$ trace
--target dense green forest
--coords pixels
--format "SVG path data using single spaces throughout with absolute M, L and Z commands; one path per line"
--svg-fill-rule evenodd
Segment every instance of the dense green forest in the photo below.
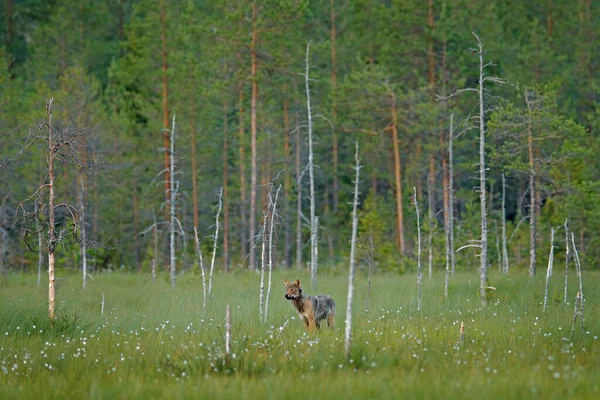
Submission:
M 484 107 L 488 267 L 534 272 L 548 261 L 551 230 L 567 223 L 585 268 L 594 268 L 599 257 L 600 195 L 599 131 L 600 63 L 600 12 L 592 0 L 549 0 L 534 2 L 502 0 L 329 0 L 200 1 L 130 0 L 6 0 L 0 12 L 0 249 L 0 265 L 3 271 L 37 270 L 39 244 L 36 232 L 48 224 L 46 201 L 48 180 L 47 143 L 41 140 L 27 146 L 32 137 L 43 134 L 47 100 L 53 98 L 52 128 L 79 142 L 55 158 L 55 195 L 57 207 L 55 226 L 62 242 L 57 247 L 57 268 L 80 269 L 84 241 L 90 268 L 150 271 L 155 256 L 161 267 L 169 263 L 167 190 L 171 179 L 177 182 L 177 270 L 194 271 L 194 227 L 198 230 L 205 259 L 212 250 L 219 196 L 222 187 L 217 269 L 255 268 L 259 264 L 263 222 L 270 196 L 281 185 L 275 230 L 276 266 L 303 269 L 310 257 L 309 193 L 307 123 L 310 110 L 313 125 L 315 213 L 319 219 L 318 248 L 321 269 L 346 268 L 350 247 L 355 142 L 359 142 L 361 169 L 359 231 L 362 265 L 370 254 L 377 269 L 402 272 L 416 267 L 417 228 L 412 196 L 415 187 L 421 212 L 424 263 L 435 270 L 446 269 L 446 229 L 454 221 L 454 250 L 481 237 L 479 178 L 480 142 L 479 97 L 471 90 L 481 83 L 477 36 L 483 44 L 485 68 Z M 479 269 L 478 250 L 469 248 L 456 253 L 456 269 Z M 309 42 L 311 110 L 307 108 L 305 75 Z M 556 254 L 564 260 L 564 232 L 556 233 Z M 502 250 L 502 222 L 506 221 L 506 256 Z M 176 126 L 172 153 L 170 132 L 175 120 Z M 449 157 L 451 117 L 453 158 Z M 78 218 L 84 206 L 85 222 Z

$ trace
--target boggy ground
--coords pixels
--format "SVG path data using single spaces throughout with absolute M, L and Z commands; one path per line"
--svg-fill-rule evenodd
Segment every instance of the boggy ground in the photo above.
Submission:
M 319 278 L 319 293 L 331 294 L 337 302 L 336 330 L 323 329 L 313 336 L 306 333 L 292 306 L 284 299 L 283 278 L 300 278 L 307 292 L 312 295 L 307 274 L 279 270 L 274 273 L 267 325 L 258 323 L 258 291 L 261 277 L 246 272 L 214 276 L 214 294 L 202 316 L 202 279 L 192 274 L 179 276 L 176 289 L 171 288 L 165 275 L 153 284 L 147 275 L 128 273 L 98 273 L 82 292 L 79 275 L 59 272 L 60 284 L 57 294 L 57 321 L 50 325 L 46 317 L 46 286 L 38 289 L 34 275 L 11 275 L 2 280 L 0 292 L 0 398 L 37 399 L 66 399 L 197 398 L 208 399 L 319 398 L 520 399 L 600 399 L 600 358 L 598 346 L 600 331 L 600 274 L 584 271 L 585 309 L 585 333 L 579 324 L 572 338 L 573 299 L 577 290 L 574 273 L 570 275 L 569 304 L 562 304 L 564 277 L 556 273 L 551 283 L 548 309 L 542 313 L 544 277 L 532 279 L 520 274 L 491 275 L 490 284 L 497 288 L 484 308 L 479 299 L 476 273 L 461 273 L 452 278 L 449 301 L 443 298 L 443 273 L 424 279 L 422 310 L 417 312 L 416 275 L 378 275 L 373 278 L 369 311 L 366 311 L 366 279 L 357 275 L 354 307 L 352 360 L 346 362 L 343 357 L 347 275 L 324 272 Z M 233 344 L 230 358 L 224 356 L 224 319 L 226 303 L 231 305 Z M 465 340 L 458 343 L 460 322 L 465 322 Z M 105 312 L 101 315 L 102 292 L 105 297 Z

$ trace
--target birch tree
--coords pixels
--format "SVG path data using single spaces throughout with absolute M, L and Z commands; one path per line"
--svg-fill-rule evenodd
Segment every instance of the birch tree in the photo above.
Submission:
M 355 152 L 355 179 L 352 221 L 352 232 L 350 258 L 350 262 L 348 288 L 346 314 L 345 337 L 345 355 L 347 361 L 350 357 L 351 340 L 352 320 L 352 309 L 354 286 L 354 278 L 356 245 L 358 226 L 358 213 L 359 193 L 360 171 L 361 168 L 358 156 L 359 152 L 358 142 L 355 142 L 356 151 Z
M 476 93 L 478 97 L 478 114 L 474 119 L 478 122 L 479 138 L 479 160 L 478 165 L 479 185 L 478 190 L 480 197 L 480 220 L 481 236 L 480 240 L 462 247 L 458 251 L 466 247 L 476 247 L 480 249 L 480 295 L 482 303 L 487 303 L 487 266 L 488 231 L 486 189 L 486 169 L 485 154 L 486 130 L 487 132 L 485 117 L 487 108 L 484 100 L 489 96 L 485 84 L 486 82 L 499 84 L 506 83 L 498 77 L 486 76 L 486 69 L 493 65 L 491 62 L 484 62 L 485 53 L 483 44 L 478 35 L 473 32 L 477 42 L 477 47 L 470 51 L 478 56 L 479 66 L 478 87 L 461 89 L 446 97 L 445 99 L 449 99 L 462 93 L 470 91 Z
M 417 293 L 417 309 L 420 313 L 421 309 L 421 290 L 422 282 L 421 259 L 421 235 L 420 220 L 418 204 L 417 195 L 417 190 L 414 186 L 414 194 L 413 203 L 415 207 L 417 227 Z

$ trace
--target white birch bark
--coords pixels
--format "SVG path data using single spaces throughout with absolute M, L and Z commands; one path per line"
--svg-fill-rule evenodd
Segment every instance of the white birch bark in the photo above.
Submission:
M 269 225 L 268 254 L 268 281 L 267 292 L 265 300 L 264 313 L 264 321 L 266 322 L 268 318 L 268 309 L 271 290 L 272 277 L 273 261 L 273 237 L 276 212 L 276 207 L 278 199 L 279 194 L 281 189 L 281 184 L 276 193 L 274 201 L 271 201 L 271 194 L 269 194 L 269 200 L 271 204 L 271 208 Z
M 201 272 L 203 288 L 203 316 L 206 312 L 207 294 L 207 289 L 205 271 L 203 263 L 203 259 L 200 246 L 200 242 L 198 236 L 198 232 L 196 227 L 194 227 L 195 246 L 197 261 L 199 265 Z
M 41 274 L 43 262 L 42 237 L 42 227 L 40 223 L 39 216 L 39 205 L 40 201 L 38 196 L 36 199 L 34 209 L 35 222 L 38 239 L 38 267 L 37 282 L 38 290 L 41 284 Z
M 49 320 L 55 320 L 55 248 L 57 241 L 55 229 L 54 182 L 55 177 L 53 164 L 55 155 L 53 142 L 52 109 L 53 98 L 49 98 L 47 105 L 48 129 L 49 128 L 47 158 L 49 183 L 48 181 L 49 193 L 48 207 L 49 227 L 48 254 L 49 293 Z
M 478 45 L 479 67 L 479 129 L 480 133 L 479 154 L 479 182 L 481 223 L 481 239 L 480 244 L 481 248 L 480 257 L 480 296 L 483 303 L 487 302 L 486 290 L 487 286 L 487 245 L 488 241 L 487 222 L 486 197 L 486 179 L 485 156 L 485 123 L 484 92 L 484 76 L 483 45 L 479 38 L 476 34 Z
M 265 320 L 264 307 L 265 286 L 264 282 L 265 278 L 265 274 L 268 262 L 267 249 L 267 240 L 268 220 L 270 205 L 269 203 L 267 207 L 263 214 L 262 244 L 261 255 L 261 264 L 259 300 L 259 320 L 262 324 Z M 270 199 L 270 191 L 269 193 L 269 201 Z
M 351 341 L 352 319 L 352 307 L 354 287 L 355 254 L 356 250 L 356 243 L 358 227 L 358 203 L 359 193 L 360 171 L 360 164 L 358 156 L 359 147 L 358 146 L 358 142 L 355 142 L 356 151 L 355 156 L 355 160 L 356 164 L 355 169 L 355 181 L 353 206 L 352 223 L 352 233 L 350 257 L 350 262 L 348 288 L 345 331 L 345 355 L 347 361 L 350 357 Z
M 433 260 L 433 229 L 434 231 L 433 199 L 431 183 L 430 184 L 431 177 L 428 177 L 427 181 L 428 199 L 428 208 L 429 206 L 428 215 L 428 225 L 429 229 L 428 236 L 428 276 L 430 280 L 432 278 Z
M 85 219 L 85 206 L 84 202 L 85 198 L 85 190 L 83 174 L 80 174 L 80 184 L 81 188 L 80 197 L 80 215 L 81 237 L 82 241 L 81 242 L 82 269 L 82 280 L 83 278 L 82 287 L 85 291 L 87 284 L 87 253 Z
M 226 307 L 225 329 L 225 352 L 227 359 L 228 359 L 231 352 L 231 317 L 230 306 L 229 303 Z
M 317 232 L 315 187 L 314 182 L 314 164 L 313 141 L 312 108 L 311 110 L 309 79 L 309 71 L 310 67 L 309 62 L 310 41 L 307 46 L 306 53 L 305 82 L 305 87 L 307 102 L 308 132 L 308 143 L 309 149 L 308 160 L 309 182 L 310 216 L 310 221 L 311 253 L 311 286 L 314 291 L 316 289 L 317 281 Z
M 509 268 L 507 247 L 506 228 L 506 189 L 505 176 L 506 175 L 502 174 L 502 249 L 503 271 L 508 274 Z
M 101 310 L 101 315 L 103 318 L 104 314 L 105 302 L 105 296 L 103 291 L 102 293 Z
M 214 267 L 217 248 L 218 239 L 219 231 L 219 218 L 222 206 L 223 187 L 221 187 L 219 195 L 219 204 L 218 209 L 215 220 L 215 231 L 213 245 L 213 249 L 210 269 L 209 274 L 208 295 L 211 296 L 212 294 L 212 279 Z
M 302 255 L 303 246 L 302 235 L 302 183 L 301 181 L 302 175 L 300 166 L 301 162 L 301 144 L 300 135 L 298 132 L 298 125 L 296 128 L 296 180 L 297 196 L 296 201 L 297 209 L 296 218 L 297 216 L 296 225 L 296 264 L 297 270 L 301 270 L 303 266 Z
M 552 274 L 551 272 L 553 267 L 554 245 L 554 238 L 555 232 L 554 228 L 551 228 L 551 243 L 550 252 L 547 270 L 544 296 L 543 309 L 544 313 L 547 307 L 548 294 L 549 284 L 550 278 Z
M 449 225 L 449 238 L 450 256 L 451 272 L 453 276 L 455 272 L 455 262 L 454 239 L 454 187 L 453 180 L 454 182 L 453 173 L 453 119 L 454 115 L 451 113 L 450 124 L 449 147 L 449 205 L 450 205 L 448 221 Z
M 570 257 L 569 250 L 569 246 L 570 248 L 569 241 L 568 219 L 565 219 L 565 225 L 564 223 L 565 233 L 565 276 L 564 293 L 564 297 L 563 301 L 566 305 L 568 301 L 568 273 L 569 255 Z
M 158 258 L 158 227 L 155 214 L 153 210 L 153 232 L 154 252 L 154 256 L 152 262 L 152 282 L 154 283 L 156 280 L 156 273 Z
M 574 233 L 571 232 L 571 239 L 575 262 L 576 267 L 576 271 L 579 281 L 579 293 L 578 293 L 580 300 L 581 305 L 580 306 L 580 312 L 583 317 L 584 303 L 585 299 L 583 290 L 583 286 L 582 271 L 580 262 L 577 249 L 575 244 L 574 237 Z
M 170 146 L 170 186 L 169 190 L 170 216 L 169 232 L 170 238 L 170 274 L 172 287 L 176 287 L 176 266 L 175 243 L 176 216 L 175 201 L 176 196 L 175 183 L 175 160 L 174 153 L 175 131 L 176 124 L 175 123 L 175 113 L 172 119 L 172 124 Z
M 421 237 L 420 220 L 418 204 L 416 187 L 414 187 L 414 202 L 416 214 L 417 224 L 417 231 L 418 235 L 417 240 L 417 288 L 418 292 L 417 297 L 417 311 L 421 312 L 421 290 L 422 282 L 421 259 Z

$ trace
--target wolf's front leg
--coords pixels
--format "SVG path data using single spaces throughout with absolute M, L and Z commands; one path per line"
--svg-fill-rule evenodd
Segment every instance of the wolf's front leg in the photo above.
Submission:
M 316 320 L 313 318 L 312 318 L 308 320 L 308 328 L 310 332 L 315 332 L 318 328 L 318 326 Z
M 309 329 L 309 322 L 307 318 L 303 316 L 301 316 L 303 323 L 305 328 Z

